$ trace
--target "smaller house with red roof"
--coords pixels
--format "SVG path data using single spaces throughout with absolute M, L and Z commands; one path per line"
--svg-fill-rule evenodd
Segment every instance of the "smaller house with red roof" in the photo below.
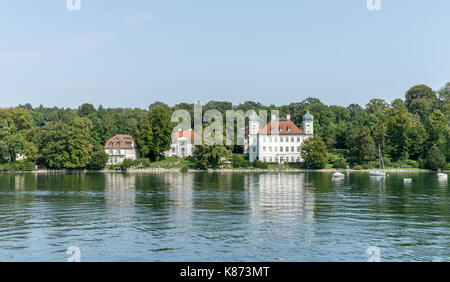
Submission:
M 124 159 L 128 159 L 135 160 L 139 158 L 139 152 L 137 144 L 135 140 L 132 136 L 124 134 L 118 134 L 106 141 L 104 148 L 105 152 L 108 154 L 109 158 L 107 164 L 109 165 L 122 163 Z
M 186 130 L 179 129 L 178 131 L 173 134 L 171 148 L 164 153 L 166 157 L 179 157 L 181 158 L 191 156 L 193 155 L 195 146 L 194 145 L 194 139 L 201 139 L 201 137 L 195 133 L 192 129 Z
M 259 119 L 256 115 L 250 117 L 248 133 L 248 144 L 249 160 L 252 162 L 258 159 L 263 162 L 273 162 L 277 163 L 294 162 L 302 162 L 301 153 L 301 146 L 306 139 L 313 136 L 313 126 L 314 118 L 308 111 L 303 117 L 303 129 L 301 129 L 294 124 L 290 119 L 290 115 L 287 115 L 286 119 L 280 120 L 273 116 L 271 121 L 269 122 L 261 129 Z

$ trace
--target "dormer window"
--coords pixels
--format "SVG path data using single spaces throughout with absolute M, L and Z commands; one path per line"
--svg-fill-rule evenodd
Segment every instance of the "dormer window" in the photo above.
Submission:
M 279 132 L 282 132 L 283 130 L 284 129 L 280 127 L 279 130 Z
M 117 142 L 116 146 L 119 148 L 120 146 L 120 142 Z
M 113 147 L 113 142 L 110 142 L 109 146 L 112 147 Z
M 291 130 L 290 126 L 289 128 L 288 126 L 287 131 L 290 132 Z

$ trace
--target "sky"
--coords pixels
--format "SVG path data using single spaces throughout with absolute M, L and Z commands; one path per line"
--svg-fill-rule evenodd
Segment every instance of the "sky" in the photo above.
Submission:
M 437 90 L 450 80 L 450 0 L 381 0 L 381 10 L 368 10 L 366 0 L 124 0 L 80 0 L 82 10 L 68 10 L 66 0 L 0 0 L 0 108 L 25 104 L 76 108 L 86 102 L 96 106 L 146 108 L 155 101 L 162 101 L 170 105 L 185 102 L 229 101 L 238 104 L 247 101 L 256 101 L 266 104 L 282 105 L 300 101 L 308 97 L 314 97 L 329 105 L 346 106 L 353 103 L 364 105 L 372 98 L 384 99 L 389 102 L 396 98 L 403 98 L 406 91 L 415 84 L 426 84 Z

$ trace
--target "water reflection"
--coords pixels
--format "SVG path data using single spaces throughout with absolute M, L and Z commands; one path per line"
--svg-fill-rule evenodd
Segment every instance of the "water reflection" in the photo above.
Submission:
M 136 199 L 136 174 L 109 173 L 105 175 L 104 193 L 104 197 L 105 201 L 106 211 L 111 217 L 111 219 L 116 220 L 122 222 L 126 222 L 130 221 L 135 213 Z
M 315 218 L 314 220 L 315 198 L 313 192 L 305 187 L 305 173 L 294 173 L 290 174 L 282 173 L 276 174 L 254 174 L 249 176 L 249 191 L 250 195 L 251 223 L 256 226 L 256 232 L 273 232 L 270 227 L 274 225 L 281 227 L 281 232 L 273 233 L 271 237 L 264 240 L 288 240 L 294 236 L 294 233 L 300 233 L 304 240 L 312 237 L 314 230 Z
M 84 249 L 84 261 L 204 261 L 277 261 L 281 260 L 304 261 L 338 260 L 343 261 L 367 261 L 366 251 L 368 245 L 382 247 L 382 261 L 448 260 L 450 225 L 448 182 L 437 179 L 436 174 L 392 174 L 388 177 L 371 177 L 366 173 L 350 173 L 343 181 L 333 182 L 330 173 L 181 173 L 88 173 L 52 174 L 0 174 L 0 260 L 38 260 L 63 261 L 67 258 L 65 251 L 68 245 L 78 245 Z M 404 177 L 411 177 L 414 182 L 406 185 L 402 182 Z

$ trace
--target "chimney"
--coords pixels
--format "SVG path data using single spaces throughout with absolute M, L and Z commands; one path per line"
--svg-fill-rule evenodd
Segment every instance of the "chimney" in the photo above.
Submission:
M 290 120 L 290 116 L 289 113 L 286 117 L 287 120 Z
M 277 120 L 277 116 L 276 115 L 272 115 L 272 120 Z

